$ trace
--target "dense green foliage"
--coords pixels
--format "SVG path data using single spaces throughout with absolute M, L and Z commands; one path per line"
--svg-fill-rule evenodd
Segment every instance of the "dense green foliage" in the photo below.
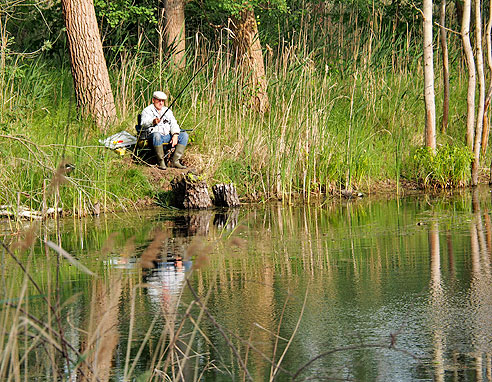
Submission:
M 59 189 L 62 205 L 71 210 L 89 210 L 96 201 L 109 208 L 128 205 L 139 199 L 161 195 L 163 185 L 147 179 L 145 167 L 131 162 L 100 146 L 98 140 L 121 130 L 133 131 L 136 114 L 148 104 L 153 90 L 160 88 L 171 94 L 171 101 L 184 89 L 172 109 L 182 127 L 193 130 L 191 143 L 184 156 L 185 162 L 198 168 L 210 182 L 235 182 L 241 195 L 255 199 L 288 198 L 295 194 L 308 195 L 353 187 L 370 189 L 379 181 L 409 179 L 428 185 L 456 186 L 466 184 L 468 154 L 460 148 L 464 141 L 466 83 L 459 38 L 453 35 L 449 37 L 451 61 L 451 123 L 446 133 L 438 136 L 439 151 L 435 160 L 417 148 L 423 144 L 424 115 L 419 11 L 405 1 L 338 1 L 326 2 L 291 0 L 266 3 L 248 2 L 255 10 L 264 51 L 271 108 L 269 113 L 259 116 L 243 104 L 248 95 L 234 66 L 233 51 L 228 19 L 236 10 L 230 1 L 191 1 L 186 4 L 188 57 L 186 69 L 178 72 L 168 65 L 166 55 L 160 64 L 156 47 L 159 11 L 153 2 L 120 0 L 115 2 L 95 1 L 118 111 L 118 119 L 109 131 L 101 132 L 91 122 L 79 118 L 76 108 L 59 2 L 47 2 L 37 9 L 26 0 L 21 7 L 7 5 L 2 16 L 2 57 L 0 69 L 0 160 L 2 193 L 0 204 L 23 204 L 37 209 L 47 196 L 49 205 L 55 203 L 56 193 L 47 193 L 46 189 L 59 164 L 69 161 L 76 167 Z M 436 54 L 437 107 L 440 114 L 440 85 L 439 58 Z M 456 29 L 456 9 L 451 6 L 448 25 Z M 190 86 L 184 86 L 202 68 Z M 21 12 L 22 17 L 12 17 L 14 10 Z M 20 55 L 16 53 L 37 51 L 37 54 Z
M 360 0 L 320 2 L 316 0 L 273 0 L 266 2 L 258 0 L 193 0 L 186 2 L 187 37 L 191 43 L 199 35 L 216 46 L 218 36 L 230 29 L 229 18 L 245 8 L 254 8 L 258 18 L 261 39 L 274 49 L 280 44 L 300 37 L 302 33 L 316 56 L 329 50 L 330 54 L 350 53 L 339 49 L 341 31 L 348 42 L 354 36 L 361 45 L 373 38 L 380 40 L 375 45 L 385 49 L 391 49 L 403 59 L 409 48 L 419 48 L 420 23 L 418 10 L 422 1 L 397 0 L 389 2 L 382 0 Z M 3 25 L 7 27 L 10 47 L 16 52 L 32 52 L 42 48 L 61 61 L 66 61 L 64 28 L 60 1 L 42 1 L 22 0 L 18 2 L 8 2 L 1 6 Z M 157 28 L 161 4 L 147 0 L 117 0 L 113 1 L 95 0 L 94 4 L 98 17 L 102 40 L 110 57 L 120 50 L 156 52 Z M 457 28 L 455 16 L 451 14 L 451 28 Z
M 422 185 L 426 187 L 445 187 L 443 188 L 462 186 L 468 184 L 470 177 L 470 169 L 472 158 L 472 154 L 467 147 L 451 146 L 448 144 L 439 148 L 435 155 L 428 147 L 417 147 L 408 160 L 408 177 L 416 180 Z

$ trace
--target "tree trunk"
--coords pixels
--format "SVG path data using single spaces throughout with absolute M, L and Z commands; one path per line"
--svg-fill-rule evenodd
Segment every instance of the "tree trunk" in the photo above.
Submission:
M 235 207 L 240 205 L 239 197 L 238 197 L 236 189 L 233 183 L 228 184 L 217 184 L 212 187 L 212 189 L 214 196 L 214 205 L 218 206 L 229 207 Z
M 488 111 L 492 98 L 492 77 L 491 77 L 487 94 L 485 101 L 484 108 L 483 122 L 482 143 L 482 153 L 484 156 L 487 148 L 490 128 L 488 117 Z M 489 0 L 489 17 L 486 30 L 485 39 L 486 37 L 487 59 L 487 65 L 490 71 L 492 71 L 492 12 L 492 0 Z
M 245 87 L 251 92 L 247 97 L 248 101 L 255 110 L 261 113 L 268 111 L 269 107 L 269 102 L 267 92 L 267 85 L 261 45 L 259 38 L 255 15 L 253 10 L 244 9 L 234 21 L 234 29 L 237 59 L 238 64 L 242 73 L 243 80 L 246 81 Z
M 163 64 L 164 46 L 163 47 L 164 43 L 163 44 L 164 38 L 163 39 L 164 31 L 165 19 L 164 15 L 165 13 L 165 9 L 163 6 L 163 8 L 159 10 L 159 14 L 158 27 L 157 31 L 158 33 L 158 50 L 159 78 L 159 89 L 163 89 L 163 82 L 162 78 L 163 68 L 162 69 Z
M 77 103 L 83 114 L 92 116 L 99 127 L 106 128 L 116 115 L 116 111 L 110 82 L 94 8 L 93 0 L 62 0 L 62 6 L 66 28 L 71 61 L 71 66 Z
M 165 16 L 165 23 L 164 32 L 166 39 L 167 46 L 170 50 L 171 54 L 171 63 L 180 69 L 184 68 L 186 64 L 185 55 L 186 51 L 185 38 L 185 16 L 184 11 L 185 5 L 184 0 L 164 0 Z
M 471 0 L 464 0 L 463 7 L 463 15 L 461 32 L 466 61 L 468 69 L 468 82 L 467 105 L 467 119 L 466 142 L 469 148 L 473 150 L 474 139 L 475 103 L 476 72 L 475 63 L 470 38 L 470 34 Z
M 485 81 L 483 63 L 482 40 L 482 31 L 481 8 L 481 0 L 475 0 L 475 20 L 476 42 L 476 52 L 477 70 L 479 81 L 479 105 L 477 114 L 477 118 L 475 130 L 474 151 L 474 158 L 472 164 L 472 185 L 474 186 L 478 184 L 478 180 L 480 164 L 481 141 L 482 139 L 483 121 L 485 97 Z
M 208 187 L 205 181 L 199 179 L 193 175 L 185 175 L 174 179 L 171 183 L 174 199 L 174 205 L 179 208 L 192 209 L 205 209 L 212 206 L 212 202 L 208 192 Z
M 441 130 L 443 134 L 447 129 L 449 118 L 449 57 L 447 41 L 446 18 L 446 7 L 447 5 L 446 0 L 442 0 L 441 4 L 440 25 L 440 41 L 442 50 L 443 68 L 443 112 Z
M 423 18 L 424 62 L 424 94 L 426 114 L 425 125 L 425 143 L 434 153 L 436 149 L 436 130 L 435 103 L 434 80 L 433 50 L 432 31 L 432 0 L 424 0 L 423 7 Z

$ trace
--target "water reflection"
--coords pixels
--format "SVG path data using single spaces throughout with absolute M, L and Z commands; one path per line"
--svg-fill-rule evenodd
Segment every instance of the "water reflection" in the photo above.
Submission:
M 151 301 L 156 305 L 160 305 L 164 311 L 169 312 L 175 309 L 177 299 L 181 294 L 185 279 L 185 272 L 191 269 L 191 261 L 184 261 L 180 258 L 173 261 L 160 262 L 144 279 L 149 286 L 149 296 L 151 297 Z
M 225 209 L 219 213 L 215 213 L 213 223 L 218 229 L 233 230 L 237 226 L 239 217 L 239 209 Z
M 98 380 L 102 382 L 109 381 L 113 367 L 113 360 L 115 355 L 115 351 L 119 341 L 118 321 L 119 307 L 119 302 L 122 290 L 122 280 L 120 272 L 110 272 L 108 280 L 96 280 L 92 285 L 90 296 L 89 308 L 90 312 L 86 318 L 87 322 L 84 326 L 87 330 L 83 334 L 79 354 L 89 354 L 77 371 L 78 380 Z
M 463 295 L 456 296 L 456 262 L 453 242 L 457 241 L 447 229 L 442 235 L 439 229 L 439 224 L 436 220 L 429 223 L 428 236 L 430 259 L 429 310 L 429 327 L 432 338 L 432 354 L 433 380 L 444 381 L 447 375 L 455 381 L 466 379 L 480 381 L 491 380 L 492 325 L 490 319 L 492 311 L 490 263 L 490 247 L 491 227 L 489 214 L 481 210 L 478 191 L 476 189 L 472 195 L 471 206 L 472 212 L 469 223 L 469 250 L 465 247 L 462 260 L 465 267 L 469 264 L 470 274 L 470 284 Z M 440 235 L 445 236 L 447 248 L 447 264 L 441 264 Z M 457 300 L 457 296 L 464 300 Z
M 473 217 L 470 228 L 471 234 L 471 282 L 469 294 L 469 298 L 471 317 L 470 316 L 471 340 L 473 348 L 472 355 L 475 359 L 476 380 L 484 380 L 485 375 L 490 376 L 491 374 L 490 362 L 484 362 L 484 360 L 490 360 L 492 337 L 492 324 L 490 318 L 492 315 L 492 281 L 490 271 L 490 246 L 488 247 L 486 241 L 486 237 L 491 235 L 489 224 L 483 224 L 482 219 L 482 214 L 478 200 L 477 190 L 473 195 Z M 490 231 L 484 232 L 484 227 Z M 486 374 L 483 373 L 485 368 Z
M 55 280 L 57 272 L 66 291 L 59 299 L 67 304 L 66 336 L 74 348 L 70 353 L 80 379 L 89 376 L 102 380 L 154 379 L 223 381 L 238 380 L 290 380 L 299 371 L 297 380 L 347 379 L 360 381 L 375 380 L 491 381 L 492 375 L 492 293 L 491 264 L 492 232 L 490 191 L 486 190 L 385 201 L 362 200 L 352 203 L 317 206 L 285 206 L 277 204 L 231 210 L 201 211 L 195 213 L 162 211 L 130 221 L 124 219 L 62 222 L 62 233 L 52 233 L 60 244 L 100 277 L 91 279 L 40 250 L 36 269 L 39 281 L 47 291 L 56 289 L 45 280 Z M 21 289 L 21 279 L 9 264 L 4 283 Z M 33 301 L 30 313 L 44 315 L 43 306 Z M 41 350 L 36 349 L 30 365 L 41 359 Z M 70 367 L 62 365 L 59 374 Z M 188 289 L 188 282 L 198 298 Z
M 443 329 L 440 324 L 445 321 L 444 315 L 446 310 L 444 306 L 445 302 L 441 280 L 441 267 L 440 250 L 439 227 L 437 222 L 431 222 L 428 235 L 429 241 L 430 263 L 430 297 L 429 301 L 430 305 L 431 325 L 433 329 L 432 337 L 433 349 L 433 355 L 432 359 L 434 367 L 434 380 L 439 382 L 444 381 L 444 343 L 443 345 L 444 337 Z
M 161 306 L 163 310 L 168 311 L 176 309 L 184 284 L 187 272 L 191 270 L 193 263 L 193 258 L 197 255 L 196 251 L 201 249 L 201 242 L 205 241 L 210 232 L 210 225 L 213 217 L 213 226 L 220 230 L 233 230 L 237 224 L 239 213 L 238 209 L 230 209 L 214 213 L 210 211 L 200 211 L 181 215 L 172 218 L 172 224 L 169 237 L 161 232 L 154 237 L 152 245 L 156 246 L 155 250 L 148 253 L 148 247 L 142 254 L 140 265 L 147 270 L 143 274 L 143 282 L 149 285 L 149 294 L 153 303 Z

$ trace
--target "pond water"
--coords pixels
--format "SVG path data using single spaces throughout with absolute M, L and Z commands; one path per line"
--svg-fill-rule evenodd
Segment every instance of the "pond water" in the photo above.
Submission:
M 2 251 L 3 327 L 3 356 L 0 360 L 0 377 L 19 375 L 31 380 L 91 378 L 97 380 L 269 381 L 313 380 L 400 381 L 492 381 L 492 289 L 491 262 L 492 250 L 491 195 L 489 187 L 452 193 L 385 200 L 365 199 L 296 206 L 270 204 L 233 209 L 192 212 L 160 210 L 137 214 L 122 214 L 84 220 L 67 219 L 27 228 L 26 235 L 11 235 L 7 226 L 2 227 L 3 239 L 17 259 L 26 266 L 30 281 L 7 250 Z M 24 242 L 35 236 L 32 247 L 26 250 L 14 249 L 19 239 Z M 74 257 L 52 250 L 55 244 Z

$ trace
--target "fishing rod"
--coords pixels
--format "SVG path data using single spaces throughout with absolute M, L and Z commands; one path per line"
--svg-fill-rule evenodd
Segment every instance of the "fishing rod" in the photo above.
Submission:
M 168 107 L 160 119 L 162 119 L 165 115 L 179 98 L 183 93 L 186 89 L 201 71 L 208 63 L 214 55 L 210 55 L 210 56 L 193 75 L 191 78 L 187 83 L 181 90 Z
M 209 62 L 213 56 L 214 55 L 210 55 L 209 57 L 200 67 L 193 75 L 191 78 L 181 90 L 171 103 L 166 109 L 163 114 L 159 119 L 160 121 L 166 115 L 167 111 L 169 111 L 174 104 L 180 97 L 183 93 L 196 77 L 203 69 Z M 141 128 L 140 128 L 138 133 L 137 140 L 139 139 L 143 131 Z M 140 116 L 138 120 L 138 125 L 140 126 Z M 189 129 L 180 129 L 183 131 L 189 131 Z M 194 129 L 190 130 L 193 131 Z M 136 150 L 136 145 L 135 148 Z
M 193 75 L 183 88 L 179 91 L 178 95 L 175 97 L 171 103 L 166 109 L 162 115 L 159 119 L 160 122 L 162 119 L 175 103 L 193 81 L 196 77 L 210 61 L 214 55 L 210 55 L 210 56 L 198 69 Z M 174 150 L 174 147 L 173 149 L 168 150 L 165 156 L 166 159 Z M 143 131 L 140 127 L 140 131 L 138 132 L 137 141 L 139 138 Z M 189 131 L 190 129 L 180 129 L 183 131 Z M 133 153 L 134 151 L 134 155 L 137 148 L 136 144 Z M 139 115 L 138 124 L 139 126 L 140 124 L 140 117 Z M 195 130 L 191 129 L 191 131 Z

